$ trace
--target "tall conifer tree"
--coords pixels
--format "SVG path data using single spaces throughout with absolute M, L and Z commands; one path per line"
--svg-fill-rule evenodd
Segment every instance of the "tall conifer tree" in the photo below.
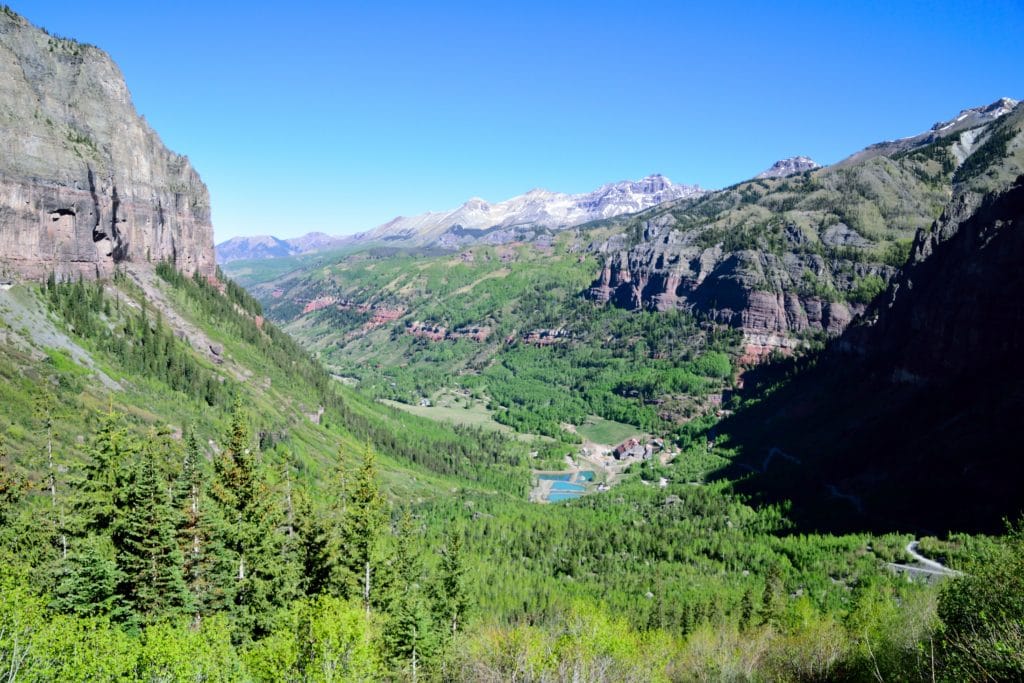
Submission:
M 363 460 L 352 485 L 350 501 L 347 506 L 346 523 L 344 527 L 347 532 L 348 565 L 356 579 L 365 610 L 369 613 L 371 604 L 374 567 L 376 560 L 375 554 L 384 524 L 384 502 L 378 486 L 375 455 L 368 444 L 364 451 Z
M 168 495 L 166 479 L 161 475 L 159 460 L 166 455 L 167 441 L 154 434 L 140 451 L 125 493 L 123 513 L 115 527 L 115 544 L 118 549 L 118 563 L 123 575 L 120 591 L 138 623 L 151 623 L 163 615 L 191 613 L 191 603 L 182 570 L 184 564 L 176 533 L 180 525 L 180 512 L 174 508 Z
M 271 630 L 275 610 L 283 605 L 291 595 L 286 568 L 282 566 L 282 537 L 280 531 L 281 514 L 261 472 L 246 416 L 240 405 L 236 403 L 226 446 L 215 460 L 215 474 L 211 489 L 211 498 L 215 503 L 215 524 L 233 575 L 226 576 L 227 562 L 220 567 L 216 581 L 219 590 L 232 597 L 232 611 L 241 635 L 262 636 Z

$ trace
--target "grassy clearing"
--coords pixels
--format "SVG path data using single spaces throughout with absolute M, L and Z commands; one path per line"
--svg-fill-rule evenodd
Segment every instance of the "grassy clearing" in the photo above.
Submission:
M 475 427 L 492 430 L 508 434 L 524 442 L 533 442 L 537 441 L 554 442 L 551 438 L 533 434 L 517 433 L 510 427 L 494 420 L 491 412 L 486 407 L 486 402 L 466 395 L 458 391 L 442 390 L 432 396 L 430 406 L 415 405 L 387 399 L 379 399 L 381 403 L 421 417 L 462 426 Z
M 616 445 L 631 437 L 642 438 L 644 434 L 637 427 L 591 415 L 587 419 L 584 424 L 578 427 L 576 431 L 584 438 L 595 443 L 609 445 Z
M 439 421 L 445 421 L 459 425 L 485 428 L 510 434 L 514 431 L 509 427 L 496 422 L 481 401 L 462 397 L 452 398 L 457 395 L 448 392 L 440 392 L 432 401 L 431 406 L 412 405 L 386 399 L 380 401 L 385 404 L 419 416 Z

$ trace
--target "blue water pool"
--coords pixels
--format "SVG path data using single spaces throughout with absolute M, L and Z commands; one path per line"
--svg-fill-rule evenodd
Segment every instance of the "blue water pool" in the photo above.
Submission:
M 572 478 L 573 474 L 571 473 L 560 473 L 558 474 L 539 474 L 537 479 L 544 481 L 555 481 L 568 482 Z
M 583 494 L 579 492 L 552 492 L 548 497 L 548 501 L 552 503 L 568 500 L 573 500 L 578 498 Z
M 595 477 L 595 472 L 586 470 L 578 472 L 578 480 L 588 482 L 592 482 Z
M 585 491 L 585 487 L 583 485 L 570 483 L 565 481 L 554 481 L 551 485 L 551 493 L 572 493 L 581 494 Z

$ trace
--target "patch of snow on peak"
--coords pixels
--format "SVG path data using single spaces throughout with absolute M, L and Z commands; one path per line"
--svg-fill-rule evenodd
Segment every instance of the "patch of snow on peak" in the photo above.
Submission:
M 805 156 L 796 156 L 777 161 L 769 168 L 754 177 L 757 179 L 779 178 L 788 176 L 819 168 L 819 164 L 810 158 Z
M 704 192 L 698 185 L 677 185 L 658 173 L 636 180 L 605 184 L 591 192 L 575 195 L 536 188 L 510 199 L 491 204 L 480 198 L 472 198 L 457 209 L 447 212 L 427 213 L 407 218 L 399 217 L 359 236 L 359 240 L 398 239 L 427 243 L 435 241 L 447 231 L 456 227 L 463 231 L 532 227 L 554 229 L 561 229 L 592 221 L 644 210 L 666 201 L 698 196 Z

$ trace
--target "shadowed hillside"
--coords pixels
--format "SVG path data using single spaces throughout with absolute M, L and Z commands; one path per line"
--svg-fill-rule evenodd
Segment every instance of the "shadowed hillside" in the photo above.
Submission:
M 944 532 L 950 529 L 1001 530 L 1004 517 L 1015 518 L 1024 506 L 1021 483 L 1024 470 L 1015 423 L 1024 408 L 1024 389 L 1021 385 L 1024 338 L 1024 277 L 1020 267 L 1024 253 L 1024 179 L 1021 175 L 1006 192 L 983 195 L 959 194 L 930 234 L 919 235 L 912 259 L 863 317 L 821 356 L 761 372 L 760 398 L 720 425 L 740 454 L 721 476 L 747 476 L 738 487 L 768 500 L 793 499 L 798 522 L 808 529 L 872 528 Z M 764 468 L 764 459 L 775 448 L 791 457 L 775 457 Z M 778 378 L 782 370 L 799 369 L 794 378 Z

